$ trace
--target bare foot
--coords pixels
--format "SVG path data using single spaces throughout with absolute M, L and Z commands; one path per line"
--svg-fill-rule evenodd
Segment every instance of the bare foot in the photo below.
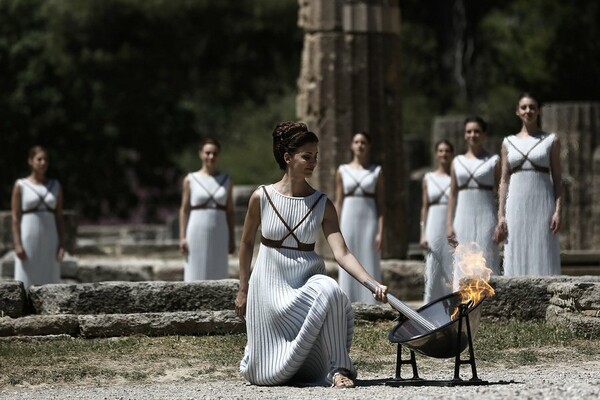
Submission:
M 334 373 L 332 387 L 337 388 L 343 389 L 344 388 L 354 388 L 355 384 L 352 379 L 341 373 L 336 373 L 335 375 Z

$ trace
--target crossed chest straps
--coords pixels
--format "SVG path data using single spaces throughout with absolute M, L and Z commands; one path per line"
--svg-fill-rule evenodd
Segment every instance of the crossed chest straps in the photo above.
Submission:
M 458 190 L 487 190 L 492 191 L 494 186 L 485 184 L 480 182 L 475 178 L 475 174 L 479 168 L 486 164 L 489 159 L 484 161 L 479 165 L 471 172 L 464 164 L 458 157 L 457 160 L 469 174 L 469 176 L 465 183 L 457 187 Z M 471 180 L 475 182 L 477 186 L 473 187 L 468 186 Z
M 534 149 L 541 143 L 549 136 L 547 136 L 539 140 L 525 154 L 518 148 L 507 138 L 506 139 L 509 144 L 519 153 L 524 157 L 522 159 L 517 166 L 511 168 L 511 174 L 519 172 L 528 171 L 535 171 L 543 173 L 550 173 L 550 169 L 547 167 L 539 166 L 529 159 L 529 155 L 533 149 Z M 525 168 L 523 166 L 526 161 L 530 161 L 531 167 Z
M 275 206 L 264 185 L 262 188 L 265 195 L 274 212 L 288 231 L 288 232 L 282 239 L 278 240 L 267 239 L 261 233 L 261 243 L 267 247 L 305 251 L 314 251 L 315 243 L 305 244 L 307 243 L 302 243 L 294 233 L 294 232 L 306 219 L 312 212 L 324 195 L 324 193 L 321 194 L 302 219 L 291 229 L 287 223 Z M 283 243 L 289 236 L 293 237 L 297 243 L 297 247 L 284 246 Z
M 375 193 L 371 193 L 366 191 L 361 185 L 362 181 L 370 175 L 371 175 L 371 172 L 368 173 L 359 180 L 358 180 L 349 172 L 345 175 L 347 175 L 355 182 L 355 186 L 350 190 L 344 194 L 345 197 L 349 197 L 353 196 L 360 197 L 366 197 L 375 198 Z M 363 193 L 356 193 L 357 188 L 361 188 Z
M 444 190 L 433 178 L 427 181 L 430 182 L 434 184 L 440 191 L 439 195 L 434 198 L 433 200 L 429 201 L 428 206 L 433 206 L 438 205 L 447 204 L 447 201 L 448 197 L 447 192 L 450 187 L 448 184 Z M 442 199 L 443 199 L 446 198 L 446 202 L 442 204 Z
M 38 196 L 39 200 L 37 205 L 27 210 L 22 210 L 21 213 L 22 214 L 41 212 L 46 212 L 55 213 L 55 209 L 48 205 L 46 201 L 46 197 L 50 194 L 53 187 L 54 187 L 55 181 L 51 180 L 49 185 L 46 189 L 46 192 L 42 195 L 32 186 L 25 180 L 22 180 L 22 183 L 28 187 Z
M 217 182 L 218 184 L 217 188 L 212 192 L 207 189 L 192 173 L 190 175 L 208 195 L 209 197 L 203 204 L 191 206 L 191 210 L 209 209 L 226 210 L 226 205 L 219 204 L 214 197 L 216 193 L 224 184 L 228 177 L 226 174 L 222 180 Z M 213 203 L 214 201 L 215 207 L 210 207 L 208 206 L 212 199 Z

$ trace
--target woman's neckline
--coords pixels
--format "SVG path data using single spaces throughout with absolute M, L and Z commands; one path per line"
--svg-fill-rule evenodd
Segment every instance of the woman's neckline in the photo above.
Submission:
M 47 186 L 48 182 L 49 184 L 50 179 L 46 179 L 45 182 L 39 183 L 32 180 L 28 177 L 27 176 L 24 180 L 34 185 L 41 186 Z
M 283 197 L 293 199 L 305 199 L 315 195 L 318 191 L 313 189 L 315 191 L 309 195 L 305 196 L 292 196 L 286 195 L 282 193 L 275 188 L 274 184 L 271 184 L 271 189 L 277 194 Z

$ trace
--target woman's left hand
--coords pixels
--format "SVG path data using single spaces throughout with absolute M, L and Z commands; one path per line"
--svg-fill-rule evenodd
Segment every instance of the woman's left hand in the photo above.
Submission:
M 551 230 L 553 234 L 557 234 L 559 232 L 561 223 L 560 218 L 560 214 L 558 211 L 554 213 L 551 220 L 550 229 Z
M 383 244 L 383 239 L 381 234 L 377 234 L 375 238 L 375 243 L 374 241 L 375 247 L 375 249 L 379 252 L 381 252 Z
M 63 246 L 59 246 L 58 249 L 56 257 L 56 259 L 59 263 L 60 262 L 64 259 L 64 255 L 65 251 Z

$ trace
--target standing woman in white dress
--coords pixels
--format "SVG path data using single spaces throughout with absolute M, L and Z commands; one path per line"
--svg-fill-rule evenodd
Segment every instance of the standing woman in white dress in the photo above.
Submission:
M 555 134 L 542 131 L 539 123 L 540 103 L 533 95 L 525 93 L 518 98 L 516 113 L 522 122 L 521 131 L 504 139 L 502 147 L 502 172 L 499 191 L 498 225 L 496 231 L 497 240 L 506 239 L 504 254 L 504 274 L 508 276 L 529 275 L 560 275 L 560 255 L 558 235 L 561 223 L 562 192 L 559 137 Z
M 452 255 L 446 235 L 447 208 L 451 185 L 450 168 L 454 151 L 453 145 L 447 140 L 443 139 L 435 143 L 435 155 L 438 165 L 436 170 L 425 175 L 422 184 L 422 202 L 420 228 L 420 247 L 426 251 L 426 261 L 424 303 L 426 304 L 445 295 L 452 293 L 453 280 Z
M 379 281 L 381 277 L 380 256 L 382 245 L 384 218 L 384 180 L 381 166 L 370 163 L 371 138 L 366 132 L 359 132 L 352 137 L 351 150 L 353 158 L 350 163 L 341 165 L 337 170 L 335 183 L 336 199 L 335 205 L 340 218 L 340 228 L 349 249 L 368 272 Z M 376 303 L 372 293 L 357 281 L 341 267 L 338 278 L 340 286 L 351 302 L 359 302 L 371 304 Z
M 39 285 L 60 282 L 60 263 L 64 256 L 63 194 L 60 183 L 55 179 L 48 179 L 46 175 L 49 164 L 48 152 L 42 146 L 35 146 L 29 152 L 28 161 L 31 171 L 30 175 L 25 178 L 17 180 L 13 188 L 11 201 L 12 213 L 12 227 L 14 244 L 16 253 L 14 279 L 23 282 L 26 289 L 33 285 Z
M 356 370 L 349 356 L 353 333 L 353 314 L 351 304 L 336 281 L 326 275 L 324 259 L 313 251 L 320 230 L 322 230 L 339 265 L 361 282 L 371 281 L 378 287 L 374 294 L 378 301 L 386 301 L 387 288 L 379 284 L 360 264 L 348 249 L 340 231 L 335 207 L 325 194 L 314 189 L 307 183 L 317 165 L 318 137 L 302 123 L 282 122 L 275 127 L 273 134 L 273 150 L 276 161 L 284 174 L 281 180 L 273 184 L 259 187 L 251 196 L 245 220 L 239 254 L 240 272 L 240 285 L 235 304 L 237 316 L 246 319 L 248 341 L 240 367 L 241 374 L 251 383 L 258 385 L 282 385 L 291 382 L 326 384 L 339 388 L 353 388 Z M 251 275 L 250 270 L 257 231 L 260 225 L 261 244 Z
M 199 148 L 199 156 L 202 162 L 201 170 L 188 174 L 184 179 L 179 219 L 180 241 L 180 251 L 186 258 L 184 269 L 184 281 L 228 279 L 228 251 L 231 255 L 235 250 L 234 221 L 234 211 L 232 195 L 232 181 L 228 174 L 217 171 L 217 162 L 221 148 L 219 142 L 211 138 L 202 141 Z
M 468 147 L 467 152 L 454 158 L 451 168 L 451 190 L 448 204 L 447 233 L 449 244 L 454 247 L 460 244 L 476 243 L 483 252 L 486 262 L 486 266 L 491 269 L 493 274 L 499 274 L 499 253 L 496 239 L 494 233 L 497 222 L 496 192 L 500 176 L 500 161 L 498 155 L 492 155 L 484 147 L 487 128 L 486 122 L 481 117 L 469 117 L 464 122 L 465 137 Z

